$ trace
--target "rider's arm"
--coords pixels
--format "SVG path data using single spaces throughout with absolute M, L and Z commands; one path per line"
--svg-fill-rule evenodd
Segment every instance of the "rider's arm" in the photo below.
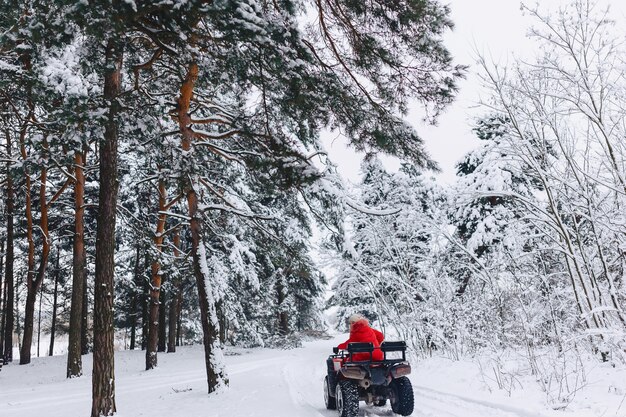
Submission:
M 343 350 L 347 349 L 348 344 L 351 343 L 351 339 L 349 338 L 346 342 L 342 343 L 337 346 L 339 348 L 337 349 Z
M 374 332 L 376 336 L 377 341 L 380 343 L 382 343 L 384 339 L 384 337 L 383 333 L 375 329 L 372 329 Z

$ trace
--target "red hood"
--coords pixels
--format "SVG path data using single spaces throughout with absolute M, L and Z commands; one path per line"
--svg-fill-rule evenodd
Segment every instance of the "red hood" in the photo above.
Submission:
M 355 323 L 351 326 L 350 334 L 362 334 L 371 330 L 368 324 L 364 321 L 360 321 Z

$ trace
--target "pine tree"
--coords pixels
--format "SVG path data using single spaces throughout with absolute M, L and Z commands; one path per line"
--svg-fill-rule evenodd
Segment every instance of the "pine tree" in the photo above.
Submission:
M 389 174 L 377 158 L 370 156 L 362 165 L 363 180 L 357 187 L 358 207 L 370 207 L 370 212 L 354 211 L 351 216 L 350 248 L 343 254 L 343 258 L 337 267 L 339 272 L 333 287 L 335 292 L 329 303 L 339 307 L 338 318 L 345 318 L 355 312 L 361 312 L 372 319 L 380 319 L 383 326 L 388 325 L 395 328 L 406 340 L 419 340 L 422 336 L 418 334 L 423 327 L 427 316 L 425 304 L 435 294 L 431 294 L 430 270 L 436 239 L 440 235 L 434 225 L 439 221 L 442 192 L 433 181 L 424 175 L 414 165 L 404 164 L 398 173 Z
M 511 160 L 505 137 L 511 120 L 495 115 L 478 121 L 475 131 L 477 137 L 483 141 L 484 145 L 468 154 L 457 166 L 458 181 L 450 205 L 450 222 L 456 229 L 456 236 L 468 252 L 458 251 L 455 274 L 461 278 L 456 294 L 461 297 L 466 291 L 473 269 L 481 269 L 481 260 L 500 251 L 502 246 L 515 245 L 514 235 L 526 234 L 523 230 L 527 225 L 520 220 L 523 215 L 517 198 L 533 198 L 533 193 L 541 189 L 541 185 L 528 171 L 528 167 Z

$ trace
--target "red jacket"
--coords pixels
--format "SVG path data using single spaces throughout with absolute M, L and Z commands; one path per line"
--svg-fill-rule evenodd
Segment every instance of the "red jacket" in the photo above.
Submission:
M 379 348 L 385 336 L 379 331 L 372 328 L 364 321 L 355 322 L 351 327 L 349 339 L 345 342 L 338 345 L 338 349 L 346 350 L 349 343 L 357 342 L 372 343 L 375 348 L 372 355 L 372 360 L 377 361 L 382 361 L 384 357 L 382 350 Z M 370 353 L 357 353 L 353 355 L 353 361 L 364 361 L 370 359 Z

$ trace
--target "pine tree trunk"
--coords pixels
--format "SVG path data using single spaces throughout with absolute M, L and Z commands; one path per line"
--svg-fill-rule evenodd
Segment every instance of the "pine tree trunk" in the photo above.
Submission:
M 179 310 L 182 300 L 181 281 L 180 274 L 176 274 L 173 283 L 172 299 L 170 304 L 168 320 L 168 334 L 167 353 L 176 353 L 177 327 Z M 174 257 L 177 263 L 180 256 L 180 234 L 177 228 L 174 232 L 173 238 L 174 250 Z
M 141 288 L 140 277 L 139 265 L 140 261 L 140 247 L 141 246 L 137 245 L 136 250 L 136 255 L 134 271 L 134 280 L 133 278 L 134 288 L 132 294 L 130 310 L 131 312 L 131 329 L 130 346 L 130 350 L 134 350 L 136 345 L 136 337 L 137 317 L 138 311 L 137 300 L 137 296 L 138 288 Z
M 13 309 L 15 313 L 15 328 L 17 335 L 18 346 L 18 350 L 21 351 L 22 332 L 20 316 L 19 309 L 20 304 L 19 293 L 18 291 L 14 291 L 14 299 L 15 303 Z M 18 276 L 17 282 L 15 288 L 20 288 L 22 283 Z
M 3 275 L 4 269 L 5 251 L 4 253 L 5 240 L 1 238 L 0 243 L 0 369 L 2 368 L 3 362 L 1 357 L 1 353 L 4 352 L 4 321 L 6 306 L 6 299 L 5 295 L 6 291 L 6 286 L 2 286 L 4 274 Z
M 67 378 L 78 377 L 82 375 L 82 359 L 81 354 L 83 326 L 82 327 L 83 313 L 83 303 L 84 291 L 86 287 L 85 261 L 84 224 L 84 201 L 85 183 L 84 168 L 86 164 L 86 160 L 85 153 L 76 151 L 74 157 L 74 163 L 75 167 L 74 172 L 75 179 L 74 188 L 74 228 L 72 274 L 72 290 L 70 320 L 68 353 L 67 368 Z
M 47 170 L 44 166 L 40 178 L 40 229 L 43 234 L 42 249 L 39 266 L 33 287 L 36 289 L 40 288 L 40 294 L 38 318 L 37 356 L 38 358 L 40 355 L 41 314 L 43 294 L 43 283 L 46 272 L 50 247 L 50 241 L 48 227 L 48 207 L 46 197 Z M 47 149 L 47 144 L 44 137 L 43 146 Z
M 157 227 L 153 240 L 155 247 L 156 254 L 151 266 L 150 306 L 148 332 L 148 341 L 146 351 L 146 370 L 152 369 L 157 366 L 157 351 L 159 339 L 159 312 L 162 278 L 160 261 L 159 257 L 163 247 L 166 218 L 165 212 L 166 210 L 166 189 L 164 180 L 160 179 L 158 183 L 158 207 L 159 211 Z
M 205 360 L 209 393 L 213 392 L 223 384 L 228 384 L 221 360 L 221 348 L 219 344 L 219 325 L 213 297 L 209 289 L 203 265 L 206 269 L 206 253 L 202 239 L 202 223 L 198 209 L 198 201 L 196 191 L 199 182 L 195 179 L 195 173 L 190 173 L 188 181 L 185 188 L 192 241 L 192 247 L 193 269 L 198 292 L 205 353 Z M 193 136 L 193 132 L 191 128 L 190 105 L 195 85 L 198 75 L 198 66 L 195 62 L 190 64 L 186 78 L 182 85 L 177 103 L 179 129 L 182 136 L 182 148 L 186 153 L 191 151 Z
M 227 384 L 228 382 L 221 363 L 214 361 L 221 356 L 219 353 L 220 348 L 219 341 L 219 326 L 215 304 L 210 302 L 206 280 L 202 265 L 206 265 L 206 255 L 202 238 L 202 232 L 201 221 L 198 217 L 197 208 L 197 200 L 195 200 L 195 192 L 193 195 L 188 197 L 190 210 L 191 224 L 190 226 L 192 237 L 193 264 L 199 300 L 203 333 L 203 341 L 205 352 L 205 361 L 207 373 L 208 391 L 210 393 L 215 391 L 222 383 Z
M 22 342 L 20 349 L 20 364 L 27 364 L 30 362 L 32 339 L 33 326 L 36 288 L 33 288 L 33 279 L 35 264 L 34 254 L 33 223 L 33 219 L 31 197 L 31 180 L 29 172 L 25 172 L 25 204 L 26 226 L 26 233 L 28 246 L 27 253 L 27 267 L 26 280 L 27 294 L 25 308 L 23 333 Z M 25 143 L 28 126 L 27 120 L 22 127 L 20 133 L 20 146 L 22 161 L 27 159 L 26 147 Z M 31 117 L 33 112 L 31 103 L 31 110 L 29 111 L 28 120 Z
M 59 251 L 57 248 L 55 269 L 54 278 L 53 306 L 51 324 L 50 338 L 49 356 L 53 356 L 54 350 L 54 345 L 56 325 L 57 311 L 58 294 L 59 268 Z
M 46 190 L 48 174 L 48 169 L 43 165 L 39 179 L 39 205 L 40 209 L 39 230 L 43 234 L 41 244 L 41 253 L 37 270 L 37 274 L 33 277 L 34 273 L 31 268 L 31 264 L 34 269 L 35 255 L 35 249 L 33 239 L 33 222 L 32 209 L 27 207 L 28 246 L 29 252 L 28 259 L 29 269 L 27 286 L 26 309 L 24 316 L 24 339 L 20 353 L 20 365 L 24 365 L 30 363 L 30 352 L 33 335 L 33 324 L 35 304 L 37 297 L 37 292 L 42 284 L 46 273 L 46 269 L 48 265 L 48 256 L 50 253 L 50 234 L 48 230 L 48 205 L 46 197 Z M 27 186 L 26 195 L 27 206 L 30 203 L 30 176 L 26 175 L 26 182 Z M 22 156 L 26 160 L 26 151 L 24 140 L 22 140 Z M 47 143 L 45 135 L 42 142 L 43 149 L 47 149 Z M 37 339 L 37 355 L 39 355 L 39 336 Z M 33 311 L 28 311 L 29 307 Z
M 145 294 L 149 294 L 149 284 L 147 280 L 144 280 L 143 286 L 143 290 L 141 299 L 142 311 L 142 336 L 141 349 L 146 351 L 148 344 L 148 326 L 150 318 L 149 317 L 149 309 L 148 307 L 149 299 L 146 299 Z
M 6 201 L 6 214 L 7 218 L 6 231 L 6 245 L 5 268 L 4 272 L 5 280 L 5 313 L 3 317 L 4 345 L 4 350 L 0 352 L 4 365 L 12 361 L 14 317 L 14 230 L 13 222 L 14 208 L 14 198 L 13 179 L 10 170 L 10 166 L 7 162 Z M 11 139 L 9 134 L 7 134 L 7 151 L 8 159 L 11 159 L 12 149 Z
M 29 243 L 29 271 L 27 278 L 27 300 L 26 305 L 23 342 L 20 352 L 20 364 L 28 364 L 31 360 L 31 348 L 33 333 L 34 308 L 35 304 L 37 291 L 43 282 L 46 271 L 50 249 L 50 242 L 48 226 L 48 207 L 46 197 L 47 173 L 47 168 L 44 166 L 41 171 L 40 178 L 40 221 L 39 228 L 43 235 L 41 253 L 36 277 L 32 278 L 33 272 L 31 269 L 31 263 L 34 268 L 34 253 L 32 211 L 28 206 L 26 210 L 28 228 L 27 232 Z M 27 184 L 27 205 L 30 205 L 30 177 L 26 176 Z M 42 144 L 45 150 L 48 147 L 44 136 Z M 26 159 L 25 147 L 23 144 L 22 151 L 24 159 Z
M 38 323 L 37 344 L 37 357 L 40 357 L 40 343 L 41 330 L 42 308 L 42 304 L 44 288 L 44 287 L 43 283 L 40 288 L 39 302 L 38 313 Z
M 20 350 L 20 365 L 26 364 L 30 363 L 31 357 L 31 350 L 33 341 L 34 312 L 36 300 L 36 293 L 28 289 L 26 299 L 24 317 L 24 323 L 22 340 L 22 344 Z
M 182 342 L 181 343 L 182 322 L 182 292 L 179 299 L 179 304 L 177 321 L 176 326 L 176 346 L 181 346 Z
M 123 52 L 123 45 L 117 40 L 109 39 L 106 48 L 106 65 L 104 83 L 104 97 L 109 103 L 108 113 L 104 128 L 104 136 L 99 148 L 100 160 L 100 183 L 97 227 L 94 296 L 94 335 L 93 358 L 92 397 L 91 417 L 110 416 L 116 412 L 115 395 L 113 306 L 114 295 L 116 206 L 119 181 L 118 180 L 117 154 L 118 146 L 118 115 L 121 109 L 118 99 L 121 89 L 121 72 Z
M 284 283 L 284 277 L 282 273 L 278 275 L 278 278 L 276 284 L 277 299 L 277 303 L 279 311 L 278 316 L 278 334 L 285 335 L 289 333 L 289 327 L 288 316 L 287 311 L 284 310 L 285 306 L 283 305 L 287 299 Z
M 2 339 L 2 343 L 0 345 L 0 364 L 6 364 L 4 357 L 4 353 L 7 345 L 11 345 L 13 341 L 5 341 L 6 331 L 6 317 L 10 308 L 12 311 L 12 306 L 7 303 L 8 296 L 7 295 L 7 284 L 3 288 L 2 294 L 3 306 L 4 306 L 3 311 L 2 320 L 0 324 L 0 330 Z
M 221 299 L 220 301 L 217 305 L 217 310 L 219 314 L 219 326 L 220 332 L 219 330 L 220 340 L 221 344 L 224 345 L 226 342 L 226 315 L 224 309 L 223 301 Z
M 166 329 L 167 331 L 166 314 L 167 310 L 166 307 L 167 299 L 167 295 L 165 291 L 160 291 L 159 319 L 158 344 L 158 352 L 166 352 L 167 338 Z
M 86 355 L 90 353 L 89 338 L 89 323 L 88 319 L 89 311 L 88 280 L 87 271 L 85 267 L 83 274 L 84 278 L 83 283 L 82 305 L 81 330 L 81 355 Z M 82 252 L 84 253 L 83 257 L 86 263 L 86 249 Z
M 168 332 L 167 353 L 176 353 L 176 345 L 177 325 L 179 300 L 179 296 L 180 290 L 177 289 L 171 301 L 170 306 L 168 318 Z

